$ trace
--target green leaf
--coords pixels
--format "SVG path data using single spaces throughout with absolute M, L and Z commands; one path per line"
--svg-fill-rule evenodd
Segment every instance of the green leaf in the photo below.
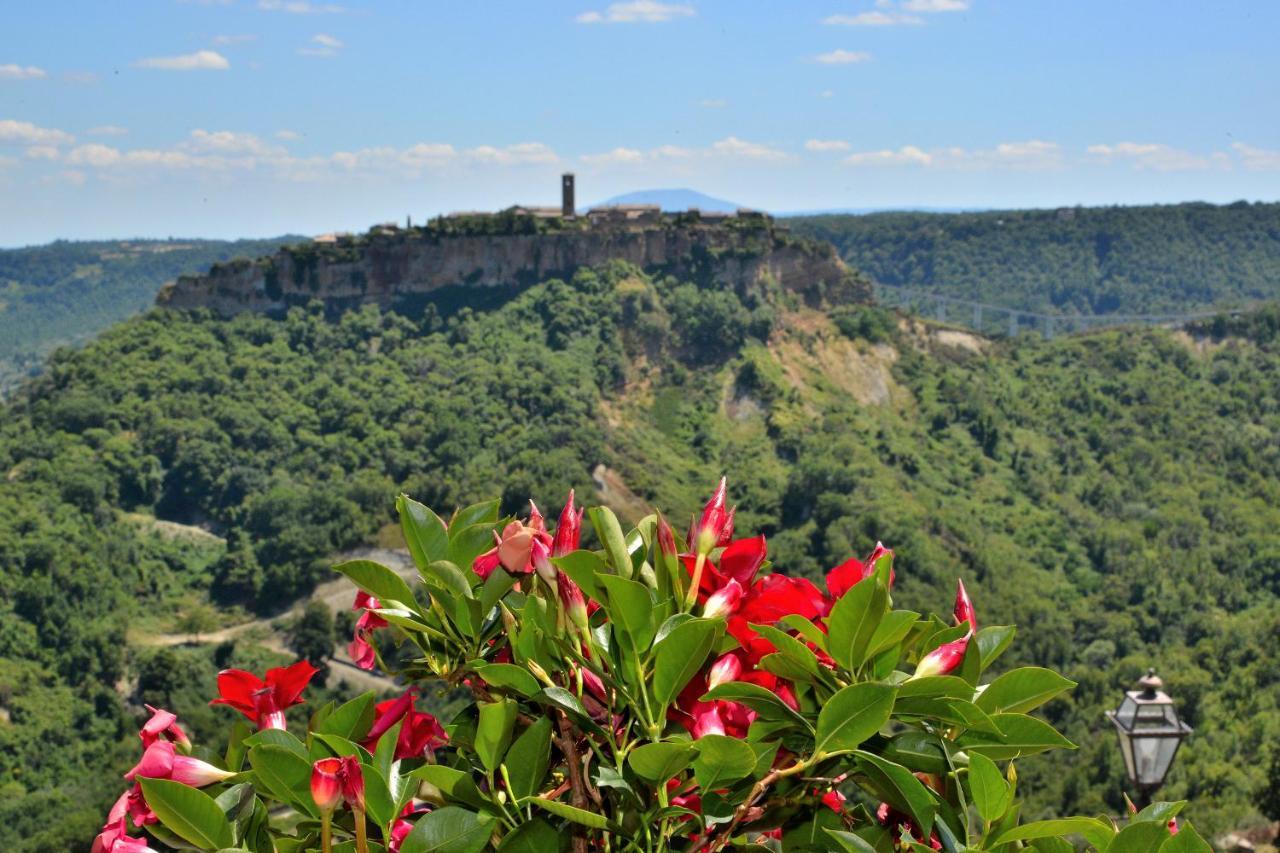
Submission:
M 836 602 L 826 620 L 828 631 L 828 652 L 835 661 L 850 672 L 857 670 L 866 659 L 872 638 L 885 614 L 888 598 L 887 589 L 874 577 L 869 577 L 851 588 Z
M 933 798 L 928 789 L 906 768 L 868 752 L 859 750 L 852 753 L 859 759 L 857 772 L 859 784 L 870 790 L 899 811 L 910 816 L 920 829 L 922 836 L 928 837 L 932 829 L 935 815 L 935 806 Z
M 446 806 L 429 812 L 418 820 L 412 831 L 405 838 L 400 849 L 401 853 L 478 853 L 487 846 L 491 833 L 492 818 L 455 806 Z
M 972 799 L 984 821 L 993 822 L 1006 812 L 1010 801 L 1010 789 L 1008 784 L 994 762 L 979 753 L 974 753 L 969 756 L 969 780 Z
M 423 781 L 437 788 L 449 801 L 466 805 L 479 809 L 491 808 L 491 804 L 480 791 L 469 773 L 448 766 L 428 764 L 418 768 L 407 775 L 412 778 Z
M 531 697 L 540 691 L 541 685 L 527 670 L 520 666 L 508 663 L 491 663 L 478 665 L 474 667 L 478 675 L 488 684 L 493 687 L 512 690 L 526 697 Z
M 389 825 L 398 815 L 394 798 L 390 791 L 387 783 L 379 774 L 376 768 L 366 764 L 361 764 L 361 770 L 365 788 L 365 799 L 367 811 L 371 819 L 377 824 L 383 826 Z
M 798 614 L 790 614 L 782 617 L 781 623 L 796 631 L 808 641 L 824 651 L 827 649 L 827 634 L 805 617 Z
M 296 736 L 284 729 L 265 729 L 254 733 L 244 740 L 244 747 L 249 748 L 260 745 L 269 745 L 281 746 L 293 752 L 305 761 L 310 760 L 307 748 Z
M 778 694 L 759 685 L 748 682 L 735 681 L 721 684 L 703 696 L 701 701 L 724 700 L 737 702 L 755 711 L 766 719 L 777 719 L 795 722 L 812 730 L 807 720 L 783 701 Z
M 251 748 L 249 752 L 249 763 L 261 787 L 283 802 L 300 806 L 314 814 L 315 810 L 310 794 L 311 763 L 285 747 L 269 744 L 262 744 Z
M 604 606 L 611 622 L 625 632 L 636 652 L 642 654 L 648 650 L 657 628 L 653 623 L 654 601 L 649 589 L 642 584 L 616 575 L 600 574 L 597 579 L 607 592 Z
M 841 849 L 850 853 L 876 853 L 876 847 L 859 836 L 846 831 L 827 828 L 825 830 L 839 845 Z
M 951 676 L 930 676 L 909 680 L 899 685 L 897 697 L 899 701 L 911 698 L 958 698 L 969 700 L 973 698 L 974 688 L 962 679 Z
M 895 689 L 887 685 L 875 683 L 862 683 L 841 689 L 826 702 L 819 714 L 814 752 L 822 756 L 852 750 L 877 732 L 888 722 L 894 703 Z
M 749 623 L 749 626 L 772 644 L 778 653 L 794 664 L 803 672 L 812 678 L 818 675 L 819 666 L 816 655 L 801 641 L 769 625 Z
M 196 788 L 167 779 L 152 779 L 139 777 L 139 781 L 148 805 L 166 827 L 184 840 L 202 849 L 214 851 L 234 844 L 232 826 L 213 798 Z
M 653 695 L 659 707 L 664 708 L 672 702 L 700 669 L 724 630 L 724 620 L 695 618 L 680 623 L 660 642 L 656 644 L 653 683 Z
M 518 581 L 517 577 L 505 571 L 493 571 L 482 585 L 479 598 L 480 612 L 487 616 L 492 609 Z
M 1131 822 L 1150 821 L 1158 821 L 1165 824 L 1181 812 L 1186 806 L 1186 801 L 1156 801 L 1147 806 L 1131 818 Z
M 737 781 L 750 775 L 756 766 L 756 754 L 745 741 L 722 735 L 704 735 L 694 743 L 698 755 L 692 764 L 699 787 L 704 791 L 711 791 L 728 783 Z
M 870 639 L 867 656 L 872 657 L 881 652 L 900 644 L 910 632 L 916 623 L 920 614 L 909 611 L 899 611 L 895 610 L 887 613 Z
M 1059 748 L 1075 749 L 1073 744 L 1045 722 L 1022 714 L 996 714 L 991 718 L 1002 733 L 999 738 L 981 731 L 972 730 L 960 736 L 956 741 L 957 746 L 972 752 L 979 752 L 994 760 L 1009 759 Z
M 657 786 L 663 785 L 690 765 L 695 757 L 696 751 L 692 744 L 681 742 L 654 742 L 637 747 L 627 756 L 627 762 L 633 771 L 645 781 Z
M 623 532 L 617 518 L 609 508 L 602 506 L 588 508 L 588 516 L 604 548 L 608 562 L 619 576 L 630 578 L 632 573 L 632 563 Z
M 613 832 L 620 832 L 621 828 L 602 815 L 581 809 L 561 802 L 540 797 L 532 797 L 524 802 L 535 804 L 541 808 L 557 816 L 586 827 Z
M 552 722 L 549 716 L 541 716 L 518 737 L 508 751 L 504 761 L 510 782 L 510 792 L 518 800 L 534 795 L 538 790 L 547 772 L 550 757 Z
M 471 587 L 471 583 L 467 576 L 459 566 L 449 560 L 438 560 L 431 563 L 422 570 L 422 577 L 426 583 L 451 594 L 453 598 L 468 599 L 475 597 Z
M 1116 834 L 1109 849 L 1118 853 L 1156 853 L 1162 849 L 1162 845 L 1170 839 L 1170 833 L 1164 824 L 1152 822 L 1131 823 Z
M 455 511 L 449 525 L 451 539 L 456 532 L 473 525 L 484 524 L 495 525 L 499 520 L 499 499 L 493 499 L 477 503 Z
M 1074 682 L 1050 670 L 1038 667 L 1023 667 L 1004 673 L 986 687 L 976 701 L 977 706 L 990 713 L 1004 712 L 1025 713 L 1036 708 L 1062 693 L 1076 686 Z
M 983 671 L 990 667 L 1004 652 L 1008 648 L 1014 637 L 1017 629 L 1013 626 L 989 626 L 978 631 L 977 637 L 981 658 L 981 667 Z
M 937 736 L 914 730 L 909 730 L 891 738 L 882 753 L 884 758 L 903 765 L 914 771 L 944 775 L 950 769 L 943 748 Z
M 498 848 L 499 853 L 554 853 L 564 847 L 564 839 L 559 831 L 539 817 L 532 820 L 523 822 L 503 838 Z
M 510 699 L 503 699 L 489 703 L 479 703 L 479 719 L 475 740 L 475 750 L 485 768 L 490 771 L 495 771 L 502 762 L 512 738 L 513 730 L 518 711 L 518 702 Z
M 320 725 L 316 731 L 323 734 L 334 734 L 351 741 L 359 741 L 365 738 L 372 726 L 375 714 L 375 696 L 371 691 L 356 697 L 334 710 Z
M 1039 821 L 1021 825 L 1006 832 L 994 839 L 990 846 L 995 846 L 1016 841 L 1021 841 L 1078 834 L 1100 850 L 1106 850 L 1116 832 L 1109 824 L 1099 819 L 1083 817 L 1069 818 Z
M 444 523 L 431 509 L 401 493 L 397 500 L 397 508 L 406 542 L 415 563 L 422 570 L 431 563 L 445 558 L 448 548 L 448 533 Z
M 552 562 L 581 588 L 588 598 L 598 601 L 605 599 L 605 595 L 597 580 L 598 575 L 603 574 L 606 565 L 602 557 L 595 552 L 587 550 L 577 550 L 563 556 L 552 558 Z
M 1211 853 L 1212 848 L 1195 829 L 1190 822 L 1185 822 L 1180 825 L 1178 832 L 1165 840 L 1160 848 L 1160 853 Z
M 487 522 L 458 527 L 456 520 L 450 528 L 450 545 L 446 560 L 464 571 L 469 571 L 475 558 L 494 546 L 494 524 Z
M 396 602 L 406 609 L 417 611 L 418 607 L 413 592 L 403 578 L 391 569 L 378 563 L 368 560 L 352 560 L 337 565 L 335 569 L 349 578 L 356 585 L 378 599 L 381 605 L 392 606 L 390 602 Z

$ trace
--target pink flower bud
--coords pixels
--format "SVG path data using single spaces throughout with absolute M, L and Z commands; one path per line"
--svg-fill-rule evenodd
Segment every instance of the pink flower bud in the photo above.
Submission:
M 710 553 L 714 548 L 728 544 L 732 537 L 734 509 L 725 510 L 725 502 L 727 481 L 723 476 L 714 494 L 704 508 L 700 518 L 690 529 L 687 541 L 690 551 L 702 554 Z
M 539 576 L 549 584 L 554 584 L 558 571 L 556 567 L 551 561 L 551 547 L 544 538 L 535 537 L 531 546 L 531 561 Z
M 730 579 L 727 583 L 708 598 L 704 606 L 703 614 L 704 618 L 726 618 L 737 610 L 743 595 L 743 590 L 740 584 L 735 580 Z
M 201 787 L 218 782 L 224 781 L 235 774 L 193 757 L 182 755 L 176 755 L 173 762 L 173 768 L 170 778 L 175 781 L 196 787 Z
M 166 739 L 179 745 L 189 751 L 192 743 L 177 722 L 176 716 L 167 710 L 159 709 L 147 705 L 145 706 L 152 714 L 139 733 L 144 748 L 161 739 Z
M 342 764 L 340 774 L 342 794 L 348 806 L 355 810 L 365 811 L 365 789 L 361 765 L 358 758 L 354 756 L 346 756 L 341 759 Z
M 743 669 L 741 660 L 738 654 L 731 652 L 723 655 L 714 662 L 710 669 L 707 679 L 707 687 L 709 691 L 722 684 L 737 680 Z
M 970 637 L 967 635 L 956 640 L 938 647 L 926 655 L 918 664 L 912 678 L 946 675 L 956 669 L 962 661 L 966 652 Z
M 957 579 L 957 589 L 953 613 L 957 626 L 968 622 L 970 634 L 976 631 L 978 626 L 976 614 L 962 580 Z
M 563 556 L 579 548 L 581 525 L 584 509 L 575 509 L 574 500 L 574 492 L 571 488 L 566 503 L 560 515 L 551 550 L 552 556 L 556 557 Z
M 324 758 L 314 762 L 311 778 L 311 795 L 317 807 L 323 812 L 330 812 L 342 801 L 342 785 L 341 780 L 342 760 L 338 758 Z
M 589 626 L 589 616 L 586 602 L 580 587 L 564 573 L 559 573 L 556 580 L 560 600 L 571 622 L 580 630 L 587 630 Z
M 695 739 L 711 734 L 720 735 L 725 735 L 725 728 L 717 705 L 713 703 L 708 703 L 702 705 L 693 712 L 694 724 L 692 734 Z

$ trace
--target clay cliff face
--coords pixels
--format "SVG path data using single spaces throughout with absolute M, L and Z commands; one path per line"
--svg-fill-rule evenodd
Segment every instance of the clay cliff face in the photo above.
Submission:
M 225 316 L 245 311 L 276 312 L 320 298 L 334 308 L 368 303 L 393 304 L 399 297 L 430 292 L 446 286 L 525 286 L 554 277 L 569 278 L 579 266 L 595 266 L 618 258 L 652 272 L 691 278 L 703 276 L 743 290 L 770 278 L 784 288 L 804 294 L 809 301 L 859 301 L 869 298 L 869 287 L 839 259 L 833 247 L 792 237 L 765 220 L 748 226 L 658 223 L 646 226 L 586 225 L 547 233 L 477 234 L 450 235 L 433 228 L 376 232 L 334 244 L 316 243 L 284 248 L 271 257 L 219 265 L 203 275 L 182 277 L 162 289 L 156 303 L 173 308 L 209 308 Z

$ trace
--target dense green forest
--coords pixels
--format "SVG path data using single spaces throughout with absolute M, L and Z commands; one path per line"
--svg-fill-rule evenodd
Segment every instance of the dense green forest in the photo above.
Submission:
M 45 245 L 0 251 L 0 396 L 24 377 L 36 373 L 45 356 L 56 346 L 81 342 L 114 323 L 138 313 L 153 303 L 159 285 L 183 273 L 204 271 L 213 262 L 268 253 L 281 244 L 302 238 L 263 240 L 151 240 L 76 242 L 60 241 Z
M 797 217 L 786 220 L 798 234 L 835 243 L 845 260 L 885 287 L 901 287 L 1031 311 L 1066 315 L 1179 313 L 1280 298 L 1280 203 L 1236 203 L 1224 206 L 1196 203 L 1172 205 L 949 213 L 907 212 Z
M 987 622 L 1035 625 L 1004 666 L 1038 662 L 1062 669 L 1081 686 L 1047 712 L 1081 746 L 1078 752 L 1019 765 L 1033 815 L 1122 811 L 1121 762 L 1103 714 L 1148 665 L 1157 665 L 1197 733 L 1183 750 L 1164 794 L 1194 801 L 1186 814 L 1209 832 L 1258 823 L 1269 752 L 1280 739 L 1280 449 L 1280 311 L 1208 325 L 1192 335 L 1156 330 L 996 343 L 938 331 L 869 306 L 840 305 L 822 314 L 775 290 L 737 293 L 712 285 L 651 278 L 621 263 L 534 286 L 482 310 L 452 296 L 403 314 L 368 307 L 333 320 L 317 304 L 279 319 L 154 311 L 117 325 L 80 351 L 62 350 L 4 406 L 0 422 L 0 849 L 85 850 L 134 753 L 142 701 L 167 704 L 201 733 L 233 712 L 205 707 L 217 665 L 256 666 L 267 654 L 246 644 L 152 649 L 141 638 L 182 627 L 211 602 L 228 622 L 247 611 L 270 612 L 327 577 L 332 553 L 385 534 L 399 489 L 439 508 L 499 496 L 506 512 L 523 511 L 530 496 L 549 514 L 572 486 L 586 503 L 602 494 L 626 516 L 653 502 L 678 516 L 693 512 L 721 472 L 728 474 L 743 529 L 765 531 L 777 567 L 813 576 L 882 539 L 898 551 L 898 606 L 947 611 L 952 577 L 963 576 Z M 203 526 L 221 538 L 163 536 L 153 518 Z

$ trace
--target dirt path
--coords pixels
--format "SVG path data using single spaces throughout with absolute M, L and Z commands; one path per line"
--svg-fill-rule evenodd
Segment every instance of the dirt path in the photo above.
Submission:
M 130 641 L 142 646 L 167 646 L 215 644 L 248 636 L 258 645 L 275 652 L 287 655 L 291 654 L 276 624 L 285 624 L 299 616 L 310 601 L 322 601 L 335 614 L 350 608 L 357 588 L 345 577 L 337 574 L 334 579 L 318 586 L 309 598 L 300 601 L 283 613 L 242 623 L 206 633 L 180 633 L 133 636 Z M 398 689 L 398 683 L 391 678 L 357 668 L 349 656 L 344 642 L 339 642 L 331 659 L 331 678 L 362 688 L 381 691 Z M 343 553 L 334 558 L 334 564 L 357 559 L 371 560 L 386 565 L 412 585 L 417 581 L 417 570 L 408 552 L 366 547 Z

